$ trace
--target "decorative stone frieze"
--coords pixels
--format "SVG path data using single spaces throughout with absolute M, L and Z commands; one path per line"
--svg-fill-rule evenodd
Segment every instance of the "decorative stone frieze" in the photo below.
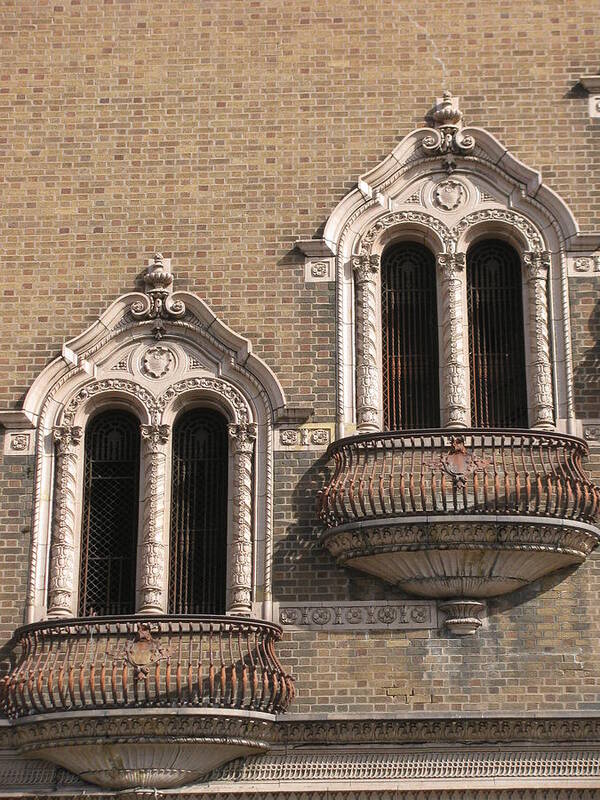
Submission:
M 302 603 L 284 602 L 275 605 L 276 619 L 283 628 L 321 630 L 393 630 L 434 629 L 438 627 L 437 610 L 435 602 L 419 601 L 366 601 L 332 602 L 306 602 Z
M 356 400 L 357 428 L 360 432 L 372 432 L 380 429 L 380 373 L 378 353 L 378 339 L 379 321 L 377 317 L 377 291 L 380 260 L 378 255 L 362 255 L 353 259 L 352 264 L 356 286 L 357 337 L 356 350 L 357 363 L 356 368 L 357 394 Z
M 446 427 L 455 428 L 466 427 L 469 423 L 469 381 L 466 354 L 468 350 L 465 327 L 466 311 L 463 302 L 463 286 L 465 262 L 465 253 L 450 252 L 437 254 L 437 263 L 441 281 L 442 311 L 441 331 L 443 359 L 442 370 L 443 401 L 442 403 L 443 423 Z
M 335 434 L 334 425 L 330 423 L 309 423 L 299 427 L 285 426 L 277 428 L 274 446 L 276 450 L 288 451 L 301 450 L 321 450 L 326 449 L 333 439 Z
M 143 424 L 141 428 L 141 437 L 144 448 L 143 461 L 144 466 L 143 489 L 143 524 L 141 542 L 140 562 L 139 611 L 143 613 L 163 613 L 166 609 L 165 585 L 166 553 L 164 536 L 166 462 L 168 457 L 167 446 L 170 434 L 170 426 L 163 424 Z
M 550 252 L 537 250 L 522 253 L 529 286 L 529 308 L 531 368 L 532 377 L 530 418 L 532 427 L 546 429 L 554 429 L 554 410 L 551 355 L 550 350 L 547 288 L 551 257 Z
M 252 611 L 252 494 L 253 458 L 254 446 L 257 434 L 257 426 L 253 422 L 229 425 L 229 434 L 232 446 L 233 466 L 233 499 L 234 517 L 233 532 L 229 559 L 228 582 L 228 613 L 235 614 L 250 615 Z
M 56 470 L 55 511 L 50 552 L 50 567 L 48 597 L 48 614 L 50 618 L 71 616 L 74 610 L 75 588 L 77 584 L 74 555 L 75 545 L 78 461 L 83 433 L 81 427 L 64 425 L 53 429 L 53 438 L 56 448 Z

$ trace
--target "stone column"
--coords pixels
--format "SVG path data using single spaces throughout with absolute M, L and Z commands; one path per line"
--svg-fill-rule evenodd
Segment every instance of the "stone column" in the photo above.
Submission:
M 463 428 L 469 425 L 469 376 L 466 355 L 468 348 L 466 325 L 466 312 L 463 301 L 463 282 L 461 278 L 465 265 L 465 253 L 440 253 L 437 257 L 438 270 L 440 274 L 442 303 L 441 319 L 442 355 L 441 373 L 442 379 L 442 426 L 449 428 Z
M 61 426 L 53 429 L 53 439 L 56 445 L 55 509 L 50 552 L 48 618 L 59 618 L 73 616 L 78 583 L 74 557 L 75 547 L 77 481 L 78 461 L 83 428 L 76 426 Z
M 551 260 L 551 254 L 547 251 L 527 251 L 522 254 L 528 282 L 530 350 L 531 356 L 530 372 L 532 381 L 530 394 L 532 401 L 530 412 L 530 423 L 532 428 L 554 429 L 554 407 L 552 385 L 552 365 L 550 356 L 547 287 L 548 277 Z
M 357 430 L 362 433 L 380 431 L 381 406 L 379 394 L 380 380 L 380 370 L 378 354 L 378 332 L 379 328 L 377 294 L 377 278 L 380 267 L 379 255 L 354 257 L 352 263 L 356 286 L 356 402 Z
M 228 614 L 250 615 L 252 611 L 252 475 L 254 445 L 258 427 L 253 423 L 229 424 L 229 433 L 232 445 L 233 467 L 233 518 L 231 544 L 228 561 L 228 589 L 227 610 Z
M 167 609 L 167 600 L 165 588 L 165 557 L 166 550 L 164 540 L 165 482 L 167 451 L 170 429 L 169 425 L 143 424 L 141 428 L 141 436 L 144 449 L 143 458 L 144 469 L 143 488 L 143 523 L 140 554 L 141 559 L 138 613 L 155 614 L 165 613 Z

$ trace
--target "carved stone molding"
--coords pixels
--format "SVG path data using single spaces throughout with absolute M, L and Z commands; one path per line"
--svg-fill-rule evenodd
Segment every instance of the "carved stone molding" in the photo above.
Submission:
M 229 434 L 232 445 L 233 465 L 233 497 L 234 517 L 231 547 L 229 558 L 228 587 L 228 612 L 234 614 L 250 615 L 252 610 L 252 492 L 254 443 L 257 435 L 257 426 L 253 423 L 229 424 Z
M 393 781 L 436 778 L 443 781 L 445 775 L 454 779 L 518 778 L 525 777 L 530 779 L 558 777 L 565 778 L 600 777 L 600 751 L 594 747 L 571 750 L 502 750 L 489 748 L 483 750 L 417 751 L 398 753 L 349 753 L 331 751 L 303 754 L 265 754 L 249 760 L 231 762 L 209 775 L 211 783 L 235 783 L 236 787 L 242 782 L 261 784 L 268 782 L 307 782 L 326 781 L 330 783 L 338 781 Z
M 141 425 L 141 436 L 144 447 L 143 508 L 143 529 L 141 545 L 140 586 L 140 600 L 139 611 L 143 613 L 163 613 L 166 609 L 166 598 L 164 594 L 166 559 L 164 539 L 165 491 L 167 452 L 166 446 L 169 440 L 170 426 L 163 424 Z
M 63 416 L 64 425 L 73 425 L 78 409 L 92 398 L 105 393 L 119 393 L 132 395 L 142 404 L 151 418 L 156 418 L 158 412 L 156 399 L 152 393 L 142 386 L 131 380 L 118 378 L 110 378 L 88 383 L 74 395 L 67 403 Z
M 507 743 L 542 743 L 549 745 L 557 743 L 587 744 L 600 740 L 600 717 L 576 715 L 576 716 L 547 717 L 541 716 L 502 716 L 446 718 L 442 716 L 431 718 L 374 718 L 327 720 L 323 719 L 305 720 L 295 720 L 292 716 L 279 720 L 274 732 L 276 742 L 285 745 L 387 745 L 425 743 L 436 744 L 486 744 L 490 742 Z
M 551 254 L 546 251 L 535 250 L 522 253 L 528 279 L 529 289 L 529 307 L 532 386 L 532 397 L 531 420 L 532 427 L 550 429 L 554 428 L 554 409 L 552 375 L 552 365 L 550 351 L 547 288 L 549 270 L 551 262 Z
M 177 382 L 168 388 L 156 401 L 157 407 L 161 411 L 175 398 L 183 393 L 198 390 L 204 390 L 220 395 L 230 404 L 235 414 L 237 423 L 248 422 L 249 418 L 248 406 L 241 392 L 229 382 L 217 377 L 194 377 Z
M 466 313 L 463 303 L 463 279 L 465 263 L 465 253 L 438 253 L 437 262 L 442 284 L 442 301 L 443 305 L 441 330 L 443 359 L 442 372 L 444 425 L 448 427 L 466 427 L 469 421 L 468 380 L 468 369 L 466 361 L 467 343 L 465 342 L 464 321 Z
M 451 235 L 457 242 L 463 234 L 472 227 L 484 223 L 503 223 L 510 227 L 518 230 L 526 240 L 529 250 L 543 250 L 543 242 L 540 234 L 534 225 L 522 215 L 514 211 L 506 209 L 482 209 L 471 213 L 461 219 L 452 229 Z
M 356 284 L 357 340 L 356 344 L 357 420 L 357 429 L 362 432 L 371 432 L 379 429 L 380 410 L 379 391 L 380 379 L 378 353 L 378 335 L 379 323 L 377 315 L 377 283 L 380 264 L 378 256 L 362 255 L 352 260 Z
M 453 240 L 453 234 L 445 224 L 430 214 L 419 211 L 400 211 L 386 214 L 378 218 L 360 238 L 360 255 L 364 257 L 370 255 L 374 243 L 380 235 L 391 227 L 402 225 L 417 225 L 435 232 L 441 241 L 451 250 L 450 244 Z
M 54 521 L 50 552 L 50 567 L 48 597 L 48 617 L 68 617 L 73 614 L 74 592 L 77 584 L 74 558 L 76 521 L 78 460 L 83 432 L 81 427 L 64 425 L 53 429 L 53 438 L 56 448 L 56 493 Z

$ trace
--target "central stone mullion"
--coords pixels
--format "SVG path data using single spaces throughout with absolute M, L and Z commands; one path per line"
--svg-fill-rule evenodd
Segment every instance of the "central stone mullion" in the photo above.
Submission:
M 140 556 L 138 613 L 161 614 L 167 611 L 167 595 L 165 581 L 165 532 L 164 528 L 167 452 L 170 430 L 169 425 L 145 424 L 141 426 L 141 435 L 144 448 L 143 461 L 143 520 L 139 548 Z
M 441 311 L 439 315 L 441 343 L 441 378 L 442 394 L 441 423 L 444 428 L 464 428 L 469 426 L 469 374 L 467 362 L 468 344 L 467 311 L 465 305 L 465 253 L 441 253 L 436 256 L 440 281 Z

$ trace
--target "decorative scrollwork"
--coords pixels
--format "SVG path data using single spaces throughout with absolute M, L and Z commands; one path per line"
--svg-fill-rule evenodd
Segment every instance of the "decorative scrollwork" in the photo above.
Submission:
M 173 276 L 169 269 L 170 260 L 164 259 L 161 253 L 156 253 L 146 272 L 144 279 L 146 296 L 142 299 L 131 304 L 131 314 L 135 319 L 180 318 L 185 314 L 186 308 L 184 303 L 180 300 L 174 300 L 171 295 L 172 291 Z

